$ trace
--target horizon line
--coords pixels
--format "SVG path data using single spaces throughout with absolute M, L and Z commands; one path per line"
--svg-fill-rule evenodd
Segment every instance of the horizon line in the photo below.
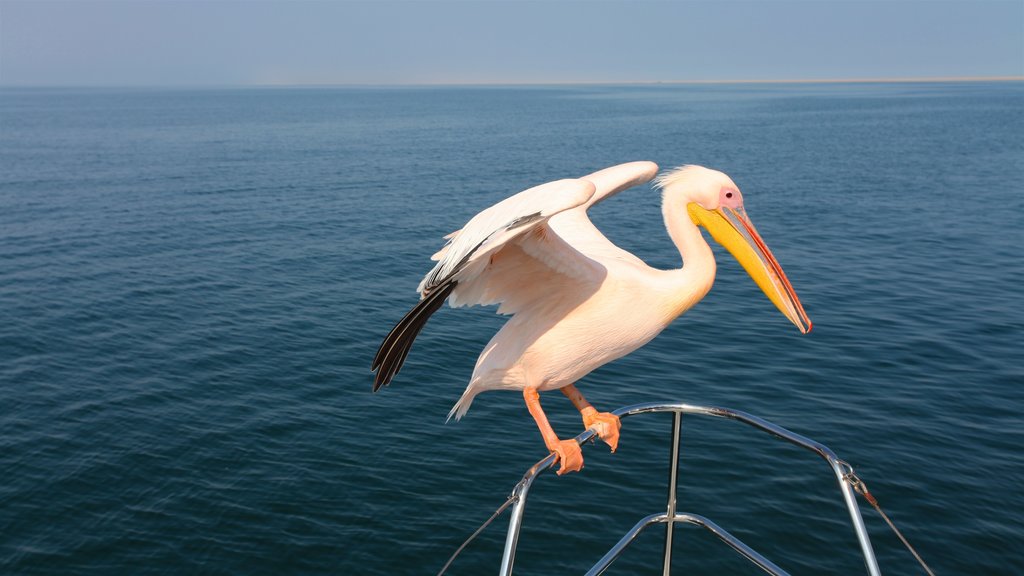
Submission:
M 139 84 L 117 83 L 89 84 L 19 84 L 0 83 L 0 89 L 19 88 L 222 88 L 353 87 L 407 87 L 430 86 L 444 87 L 473 86 L 562 86 L 691 85 L 768 84 L 857 84 L 880 83 L 945 83 L 968 82 L 1024 82 L 1024 75 L 1007 75 L 1003 76 L 976 76 L 870 77 L 806 79 L 796 78 L 768 79 L 701 79 L 679 80 L 630 80 L 608 81 L 589 80 L 567 81 L 440 81 L 408 82 L 270 82 L 253 83 L 197 84 L 182 83 L 178 84 Z

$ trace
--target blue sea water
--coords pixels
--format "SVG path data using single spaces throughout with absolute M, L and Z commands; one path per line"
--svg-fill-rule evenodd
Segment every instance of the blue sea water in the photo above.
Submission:
M 939 574 L 1024 574 L 1024 418 L 1024 305 L 1024 184 L 1024 83 L 897 83 L 884 84 L 164 90 L 120 89 L 4 89 L 0 100 L 0 572 L 16 574 L 434 574 L 452 552 L 504 499 L 525 469 L 545 455 L 539 435 L 518 394 L 495 392 L 479 396 L 464 421 L 444 424 L 482 347 L 503 321 L 490 310 L 442 309 L 430 322 L 393 386 L 371 395 L 370 359 L 389 328 L 417 300 L 414 290 L 442 239 L 477 211 L 519 189 L 626 161 L 649 159 L 666 168 L 692 162 L 725 170 L 741 186 L 752 218 L 789 275 L 816 328 L 801 336 L 721 249 L 718 281 L 709 296 L 645 348 L 586 377 L 578 386 L 600 409 L 666 399 L 746 410 L 828 445 L 855 467 L 884 507 Z M 828 467 L 815 457 L 731 422 L 684 418 L 680 508 L 710 517 L 794 574 L 859 573 L 864 567 Z M 651 416 L 626 420 L 618 453 L 590 446 L 582 474 L 542 477 L 532 490 L 516 566 L 518 574 L 582 573 L 641 516 L 663 509 L 670 418 Z M 598 206 L 592 217 L 613 240 L 661 268 L 680 265 L 662 225 L 658 193 L 644 185 Z M 687 574 L 757 573 L 756 569 L 696 529 L 678 531 L 675 565 Z M 506 524 L 501 520 L 466 550 L 450 574 L 496 572 Z M 918 573 L 915 563 L 874 512 L 862 507 L 885 573 Z M 609 573 L 649 574 L 660 569 L 661 530 L 643 535 Z M 545 407 L 563 437 L 582 429 L 572 406 L 558 394 L 544 397 Z

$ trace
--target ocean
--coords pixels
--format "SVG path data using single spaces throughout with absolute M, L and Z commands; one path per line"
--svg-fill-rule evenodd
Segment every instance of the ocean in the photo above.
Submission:
M 417 300 L 415 288 L 445 236 L 488 205 L 527 187 L 632 160 L 653 160 L 663 168 L 696 163 L 726 171 L 744 191 L 747 211 L 783 266 L 815 325 L 801 336 L 718 245 L 718 279 L 709 295 L 647 346 L 588 375 L 577 386 L 604 411 L 640 402 L 679 401 L 748 411 L 827 445 L 855 467 L 883 507 L 938 574 L 1024 574 L 1024 417 L 1024 260 L 1024 82 L 695 85 L 158 89 L 2 89 L 0 98 L 0 571 L 6 574 L 431 574 L 499 506 L 526 469 L 546 452 L 519 393 L 483 393 L 463 421 L 444 423 L 483 346 L 504 320 L 491 309 L 443 309 L 430 321 L 393 385 L 373 395 L 370 362 L 382 337 Z M 864 573 L 854 535 L 828 466 L 815 456 L 733 422 L 684 417 L 679 509 L 708 516 L 793 574 Z M 652 415 L 625 420 L 618 453 L 590 445 L 582 474 L 540 477 L 532 490 L 515 569 L 517 574 L 583 573 L 641 517 L 664 509 L 671 417 Z M 642 185 L 597 206 L 591 217 L 612 240 L 662 269 L 681 264 L 661 222 L 659 193 Z M 696 528 L 676 532 L 675 568 L 686 574 L 758 573 L 757 569 Z M 507 523 L 506 515 L 467 548 L 448 574 L 496 573 Z M 861 506 L 884 573 L 922 573 L 870 506 Z M 645 574 L 660 571 L 663 530 L 651 529 L 615 563 L 609 574 Z M 581 432 L 579 417 L 561 394 L 545 394 L 543 405 L 563 438 Z

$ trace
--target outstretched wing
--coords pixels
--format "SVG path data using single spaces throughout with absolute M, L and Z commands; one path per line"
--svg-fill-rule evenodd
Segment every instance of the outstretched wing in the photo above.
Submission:
M 658 167 L 655 163 L 647 161 L 637 161 L 610 167 L 580 178 L 595 185 L 595 192 L 584 206 L 578 209 L 562 212 L 550 220 L 549 226 L 554 233 L 563 238 L 570 239 L 573 247 L 581 253 L 592 259 L 600 261 L 620 261 L 642 266 L 647 266 L 639 258 L 615 245 L 595 227 L 587 215 L 586 210 L 598 203 L 622 191 L 649 181 L 657 174 Z
M 651 180 L 657 174 L 658 166 L 653 162 L 639 161 L 612 166 L 579 179 L 594 185 L 594 191 L 585 202 L 553 213 L 546 221 L 539 220 L 531 227 L 502 242 L 487 242 L 477 254 L 489 253 L 489 260 L 475 254 L 459 276 L 459 285 L 454 291 L 450 300 L 452 306 L 501 304 L 499 313 L 514 314 L 528 305 L 558 298 L 557 287 L 579 294 L 587 288 L 584 283 L 602 280 L 605 269 L 602 263 L 616 261 L 646 266 L 642 260 L 615 245 L 596 228 L 587 215 L 587 210 L 599 202 L 619 192 Z M 434 271 L 440 270 L 445 262 L 454 262 L 460 246 L 469 245 L 490 227 L 484 226 L 471 241 L 463 234 L 471 231 L 468 224 L 465 230 L 449 234 L 450 244 L 434 256 L 441 260 Z M 533 189 L 545 192 L 550 187 L 557 189 L 565 180 Z M 427 287 L 428 276 L 420 288 Z M 499 204 L 478 216 L 483 216 Z
M 583 256 L 546 226 L 553 216 L 584 204 L 594 195 L 595 187 L 591 181 L 566 179 L 538 186 L 519 193 L 477 214 L 459 231 L 449 235 L 449 244 L 434 256 L 439 261 L 418 286 L 422 299 L 395 327 L 383 341 L 371 366 L 375 371 L 374 391 L 388 384 L 399 371 L 417 335 L 428 319 L 450 295 L 452 306 L 505 302 L 504 311 L 514 311 L 530 300 L 530 281 L 543 283 L 543 277 L 555 274 L 575 278 L 600 277 L 602 266 Z

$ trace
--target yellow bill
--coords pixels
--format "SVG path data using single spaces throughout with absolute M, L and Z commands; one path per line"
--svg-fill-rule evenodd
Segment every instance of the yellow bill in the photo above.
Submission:
M 695 203 L 689 203 L 688 212 L 694 223 L 707 229 L 714 239 L 728 250 L 738 261 L 766 295 L 785 316 L 804 333 L 811 332 L 812 325 L 791 285 L 777 261 L 758 233 L 742 208 L 721 207 L 715 210 L 708 210 Z

